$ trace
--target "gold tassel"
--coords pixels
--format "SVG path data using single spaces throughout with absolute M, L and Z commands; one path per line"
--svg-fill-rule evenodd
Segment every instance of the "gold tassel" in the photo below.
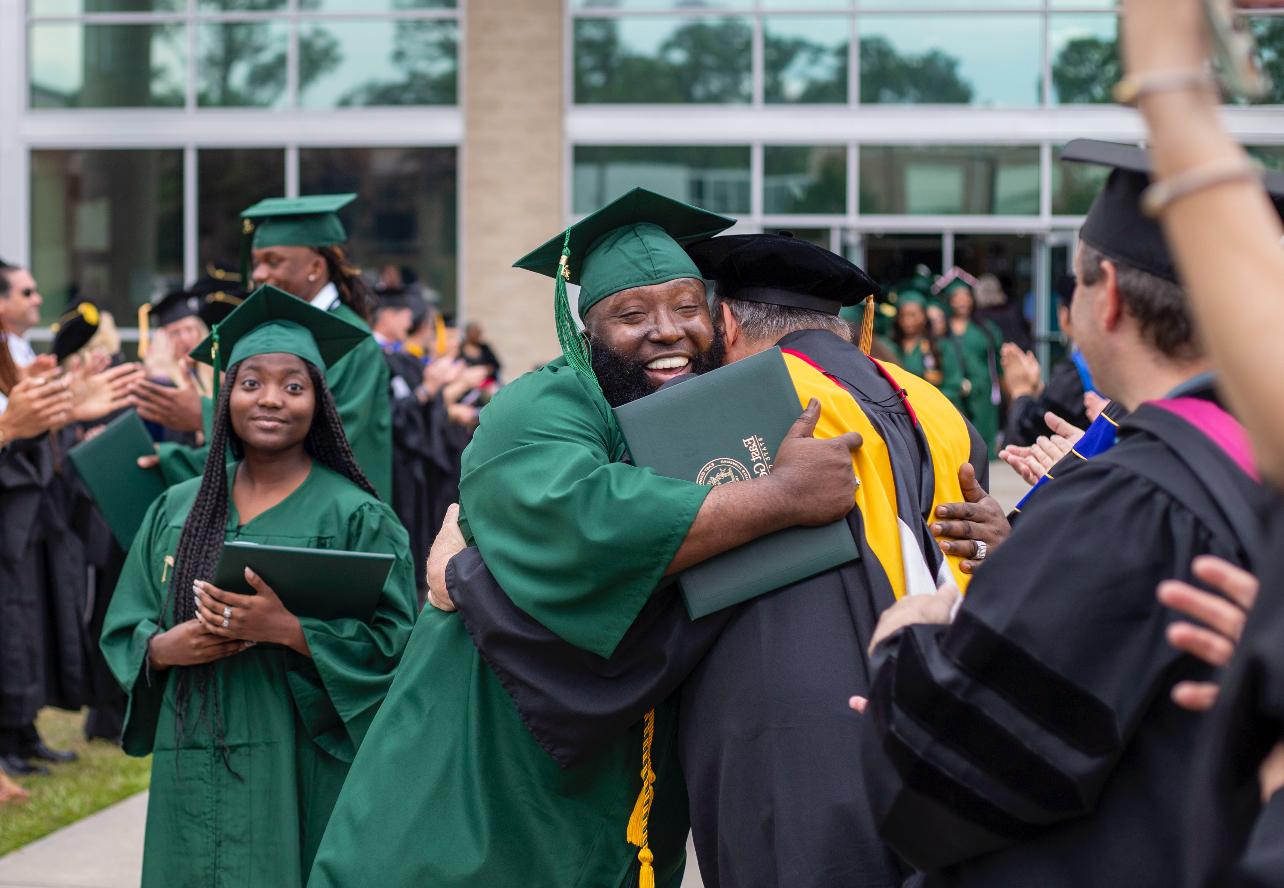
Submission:
M 873 295 L 865 297 L 860 340 L 860 349 L 867 355 L 871 354 L 873 342 L 875 314 L 875 301 Z
M 436 357 L 441 357 L 445 355 L 448 347 L 447 328 L 443 317 L 439 312 L 435 314 L 434 326 L 435 324 L 435 347 Z
M 149 304 L 144 304 L 138 308 L 137 316 L 139 333 L 138 348 L 138 357 L 141 359 L 146 357 L 148 351 L 149 331 L 149 319 L 152 306 Z
M 644 717 L 642 752 L 642 785 L 627 827 L 626 838 L 629 843 L 639 847 L 638 858 L 640 864 L 639 875 L 639 888 L 655 888 L 654 857 L 649 847 L 648 836 L 649 818 L 654 798 L 655 773 L 652 767 L 651 753 L 655 730 L 655 710 L 651 709 Z

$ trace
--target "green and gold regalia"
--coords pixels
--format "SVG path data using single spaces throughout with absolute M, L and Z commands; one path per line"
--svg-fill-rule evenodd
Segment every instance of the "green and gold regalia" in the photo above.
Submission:
M 561 769 L 528 732 L 511 698 L 480 654 L 459 615 L 428 610 L 421 616 L 386 704 L 376 719 L 338 800 L 309 883 L 314 888 L 345 888 L 356 885 L 499 888 L 536 885 L 591 888 L 637 884 L 639 850 L 626 840 L 626 829 L 641 786 L 642 725 L 636 725 L 584 763 Z M 594 383 L 559 359 L 507 386 L 487 408 L 463 463 L 461 495 L 467 533 L 482 550 L 487 564 L 520 609 L 574 646 L 608 657 L 656 588 L 710 489 L 622 464 L 624 444 L 607 403 Z M 680 883 L 688 823 L 686 798 L 674 751 L 675 713 L 670 705 L 658 708 L 651 760 L 657 773 L 649 839 L 658 886 Z
M 242 526 L 231 502 L 225 539 L 276 545 L 389 553 L 398 556 L 371 621 L 300 619 L 312 659 L 279 647 L 259 646 L 215 663 L 213 692 L 221 711 L 232 774 L 203 722 L 188 712 L 186 737 L 176 739 L 174 683 L 169 672 L 152 672 L 146 662 L 149 639 L 159 630 L 177 543 L 200 484 L 197 478 L 173 487 L 153 504 L 134 542 L 105 620 L 101 646 L 112 671 L 130 696 L 123 745 L 130 755 L 154 755 L 142 878 L 143 886 L 210 888 L 286 888 L 303 885 L 332 807 L 355 754 L 385 696 L 415 620 L 416 592 L 406 535 L 391 509 L 339 474 L 315 462 L 305 482 L 281 502 Z

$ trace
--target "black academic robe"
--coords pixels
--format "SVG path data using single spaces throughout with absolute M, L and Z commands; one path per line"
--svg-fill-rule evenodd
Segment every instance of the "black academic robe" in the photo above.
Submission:
M 431 524 L 431 502 L 429 484 L 429 463 L 433 459 L 432 402 L 423 405 L 414 394 L 414 390 L 422 381 L 423 367 L 412 355 L 385 351 L 384 356 L 390 371 L 390 405 L 393 450 L 392 469 L 393 475 L 392 508 L 409 534 L 412 561 L 416 567 L 416 587 L 426 591 L 425 563 L 436 530 Z
M 893 636 L 875 651 L 873 688 L 859 755 L 883 837 L 921 872 L 915 884 L 987 886 L 1172 886 L 1180 883 L 1183 846 L 1180 820 L 1200 717 L 1175 706 L 1168 693 L 1176 680 L 1207 680 L 1212 670 L 1169 646 L 1164 632 L 1177 616 L 1156 601 L 1156 586 L 1166 578 L 1190 579 L 1192 558 L 1207 552 L 1244 565 L 1249 548 L 1225 518 L 1223 502 L 1259 503 L 1264 492 L 1223 453 L 1207 444 L 1201 459 L 1223 479 L 1215 494 L 1167 440 L 1139 427 L 1145 407 L 1122 424 L 1119 444 L 1037 490 L 1008 541 L 979 569 L 953 625 L 916 625 Z M 1197 396 L 1214 399 L 1210 388 Z
M 48 583 L 46 565 L 41 553 L 43 537 L 40 521 L 43 497 L 52 472 L 51 453 L 44 438 L 17 441 L 0 451 L 0 623 L 0 731 L 11 731 L 31 726 L 44 698 L 43 657 L 43 603 Z
M 706 888 L 758 886 L 898 886 L 908 872 L 880 842 L 853 759 L 859 722 L 846 706 L 849 695 L 869 689 L 866 647 L 879 613 L 894 601 L 893 590 L 867 545 L 859 511 L 847 519 L 863 556 L 858 561 L 691 623 L 674 586 L 656 592 L 608 660 L 569 646 L 515 607 L 494 581 L 474 548 L 451 560 L 447 584 L 474 642 L 513 698 L 528 729 L 563 766 L 583 761 L 676 690 L 680 693 L 679 754 L 688 789 L 693 835 Z M 926 534 L 925 523 L 908 517 L 930 513 L 934 487 L 930 459 L 898 394 L 873 363 L 848 342 L 826 333 L 812 331 L 787 335 L 779 345 L 801 352 L 833 373 L 832 379 L 853 395 L 889 447 L 900 514 Z M 985 444 L 969 426 L 972 462 L 986 479 Z M 924 535 L 922 550 L 939 567 L 939 549 Z
M 1261 588 L 1232 661 L 1226 670 L 1219 698 L 1204 727 L 1187 816 L 1188 873 L 1186 884 L 1203 888 L 1230 886 L 1237 888 L 1277 888 L 1284 885 L 1284 792 L 1276 792 L 1267 805 L 1262 804 L 1258 779 L 1258 766 L 1276 744 L 1284 741 L 1284 503 L 1275 504 L 1260 561 Z
M 1083 402 L 1085 394 L 1081 377 L 1073 362 L 1067 359 L 1054 364 L 1044 391 L 1038 396 L 1020 396 L 1010 403 L 1005 433 L 1005 443 L 1029 447 L 1039 436 L 1051 434 L 1043 416 L 1050 411 L 1060 416 L 1079 428 L 1086 429 L 1089 422 Z

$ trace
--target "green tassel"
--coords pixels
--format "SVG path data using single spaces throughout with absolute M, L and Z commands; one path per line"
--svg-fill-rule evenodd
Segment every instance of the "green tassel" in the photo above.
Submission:
M 585 339 L 576 325 L 569 303 L 567 291 L 567 281 L 570 276 L 569 262 L 570 252 L 570 230 L 567 229 L 558 270 L 555 276 L 555 319 L 557 335 L 568 366 L 584 375 L 600 390 L 600 386 L 592 369 L 589 348 Z

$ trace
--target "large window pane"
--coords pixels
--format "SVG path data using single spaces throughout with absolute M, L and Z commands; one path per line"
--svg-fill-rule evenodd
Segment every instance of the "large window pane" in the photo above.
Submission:
M 300 150 L 300 193 L 356 192 L 359 198 L 340 213 L 349 234 L 347 251 L 354 262 L 372 275 L 385 265 L 395 265 L 407 271 L 438 295 L 445 310 L 453 313 L 456 303 L 457 271 L 456 152 L 454 148 L 309 148 Z
M 752 27 L 749 20 L 739 18 L 649 17 L 576 19 L 574 23 L 574 99 L 580 103 L 741 103 L 750 101 L 752 89 Z
M 766 102 L 831 103 L 845 103 L 847 98 L 849 30 L 851 19 L 847 17 L 765 17 L 763 22 L 765 71 L 764 96 Z
M 46 323 L 56 318 L 71 295 L 90 297 L 113 312 L 122 326 L 132 326 L 135 308 L 182 279 L 182 152 L 178 150 L 36 150 L 31 152 L 31 266 L 46 299 L 41 320 Z
M 857 5 L 866 8 L 890 9 L 937 8 L 975 7 L 994 8 L 1008 8 L 1028 10 L 1036 10 L 1042 8 L 1043 0 L 857 0 Z M 1092 5 L 1090 0 L 1083 5 Z
M 1011 106 L 1041 104 L 1040 87 L 1042 16 L 1025 14 L 963 15 L 867 15 L 860 18 L 860 91 L 862 103 L 938 103 Z
M 1259 50 L 1259 56 L 1266 72 L 1274 83 L 1271 92 L 1263 101 L 1269 104 L 1284 104 L 1284 17 L 1259 17 L 1252 20 L 1251 25 Z
M 1119 55 L 1118 36 L 1119 27 L 1118 17 L 1112 14 L 1090 15 L 1054 15 L 1050 17 L 1050 37 L 1052 102 L 1061 104 L 1112 103 L 1111 89 L 1122 77 Z
M 1051 212 L 1055 215 L 1082 215 L 1087 213 L 1093 201 L 1108 177 L 1110 169 L 1092 164 L 1060 162 L 1061 146 L 1053 146 L 1051 176 Z
M 28 0 L 28 9 L 31 16 L 55 15 L 59 16 L 89 13 L 155 12 L 171 12 L 182 11 L 187 0 Z
M 764 148 L 764 212 L 770 214 L 844 214 L 846 209 L 846 185 L 847 181 L 846 148 L 840 145 L 820 147 L 798 146 L 768 146 Z
M 932 277 L 942 272 L 943 244 L 941 235 L 907 234 L 885 234 L 868 234 L 864 236 L 865 254 L 865 270 L 888 292 L 902 288 L 902 284 L 922 274 Z
M 574 152 L 573 206 L 576 213 L 593 212 L 633 188 L 641 186 L 679 200 L 721 213 L 747 213 L 750 209 L 750 150 L 748 146 L 577 146 Z
M 994 215 L 1037 215 L 1039 211 L 1039 150 L 1034 147 L 961 146 L 865 146 L 860 149 L 860 211 L 864 214 L 952 215 L 963 214 Z
M 215 12 L 276 11 L 287 9 L 287 0 L 198 0 L 198 10 L 203 11 Z
M 343 11 L 375 12 L 388 11 L 399 11 L 417 9 L 450 9 L 456 7 L 456 0 L 300 0 L 299 7 L 305 10 L 316 10 L 332 12 Z
M 83 25 L 75 23 L 43 23 L 30 26 L 30 103 L 32 107 L 109 107 L 182 106 L 185 99 L 185 28 L 181 25 Z
M 681 8 L 733 9 L 752 8 L 755 0 L 571 0 L 569 5 L 579 9 L 632 10 L 664 10 Z M 826 5 L 836 0 L 820 0 L 812 5 Z
M 1284 171 L 1284 146 L 1277 145 L 1273 146 L 1247 146 L 1247 152 L 1267 169 L 1275 171 Z
M 198 104 L 202 106 L 231 107 L 238 106 L 261 107 L 278 107 L 285 103 L 288 32 L 284 22 L 246 22 L 238 23 L 202 24 L 198 30 Z
M 313 108 L 357 106 L 424 105 L 454 104 L 457 100 L 458 46 L 458 23 L 452 20 L 394 19 L 320 21 L 301 29 L 299 77 L 302 107 Z
M 200 149 L 197 156 L 198 184 L 198 264 L 202 269 L 212 262 L 235 266 L 240 262 L 241 239 L 240 212 L 261 199 L 283 195 L 285 191 L 285 149 Z

